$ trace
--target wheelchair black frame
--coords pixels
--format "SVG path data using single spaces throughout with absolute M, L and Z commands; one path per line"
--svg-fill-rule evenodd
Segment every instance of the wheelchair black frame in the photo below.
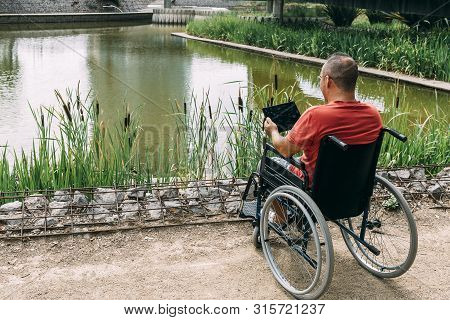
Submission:
M 262 197 L 262 195 L 268 191 L 270 184 L 273 188 L 271 191 L 280 186 L 281 185 L 275 185 L 264 179 L 261 173 L 262 168 L 265 168 L 265 162 L 267 158 L 267 153 L 270 151 L 302 171 L 304 177 L 304 181 L 308 181 L 309 177 L 304 164 L 301 162 L 291 157 L 287 158 L 282 155 L 271 145 L 265 142 L 264 143 L 264 148 L 260 168 L 258 168 L 258 172 L 252 172 L 241 200 L 245 201 L 252 185 L 255 185 L 256 208 L 256 214 L 253 223 L 254 227 L 259 226 Z M 369 249 L 374 255 L 378 256 L 381 252 L 375 247 L 364 240 L 366 232 L 369 209 L 368 207 L 364 209 L 360 235 L 359 236 L 354 232 L 348 228 L 338 220 L 330 220 L 334 223 L 343 231 L 352 237 L 356 241 Z M 378 139 L 379 139 L 380 147 L 383 140 L 384 132 L 387 132 L 404 143 L 407 139 L 407 137 L 392 129 L 388 128 L 383 128 Z M 348 145 L 333 135 L 326 136 L 327 139 L 343 150 L 348 150 Z M 301 183 L 299 184 L 293 183 L 287 178 L 287 184 L 301 189 L 311 196 L 311 190 L 307 186 L 307 184 Z M 273 228 L 275 232 L 280 233 L 276 228 Z M 256 179 L 258 176 L 258 182 Z M 376 156 L 378 159 L 378 154 Z

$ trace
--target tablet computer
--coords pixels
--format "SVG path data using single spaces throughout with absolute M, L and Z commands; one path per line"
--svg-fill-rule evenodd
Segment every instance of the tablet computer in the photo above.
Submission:
M 262 109 L 265 118 L 268 117 L 277 125 L 279 132 L 284 132 L 289 130 L 293 127 L 296 122 L 300 117 L 300 113 L 297 108 L 295 102 L 290 102 L 272 106 L 266 107 Z

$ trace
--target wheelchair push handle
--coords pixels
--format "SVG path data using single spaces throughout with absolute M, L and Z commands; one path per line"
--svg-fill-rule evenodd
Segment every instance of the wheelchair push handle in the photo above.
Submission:
M 403 142 L 405 142 L 407 141 L 407 137 L 404 135 L 400 133 L 393 129 L 385 127 L 385 128 L 381 129 L 384 131 L 382 132 L 387 132 L 393 136 L 394 137 L 398 139 Z
M 346 151 L 348 148 L 348 144 L 347 144 L 333 135 L 329 135 L 328 138 L 329 140 L 335 144 L 341 149 L 344 151 Z

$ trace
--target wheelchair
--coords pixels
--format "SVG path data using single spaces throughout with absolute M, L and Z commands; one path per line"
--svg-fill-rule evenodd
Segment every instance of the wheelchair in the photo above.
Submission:
M 334 257 L 333 244 L 327 221 L 335 223 L 339 228 L 345 243 L 353 256 L 362 267 L 377 277 L 386 278 L 394 278 L 404 274 L 413 264 L 417 251 L 418 239 L 416 226 L 411 210 L 401 192 L 388 180 L 376 174 L 376 166 L 385 132 L 405 143 L 407 137 L 389 128 L 383 128 L 377 140 L 373 143 L 362 145 L 349 145 L 332 135 L 324 137 L 321 142 L 311 187 L 305 181 L 309 181 L 307 172 L 303 163 L 293 158 L 285 158 L 271 145 L 265 142 L 263 153 L 258 170 L 251 174 L 243 194 L 239 215 L 243 218 L 252 218 L 253 230 L 253 242 L 256 247 L 261 248 L 275 278 L 284 289 L 297 299 L 317 299 L 325 292 L 331 282 L 334 269 Z M 271 154 L 283 159 L 303 172 L 303 180 L 278 162 Z

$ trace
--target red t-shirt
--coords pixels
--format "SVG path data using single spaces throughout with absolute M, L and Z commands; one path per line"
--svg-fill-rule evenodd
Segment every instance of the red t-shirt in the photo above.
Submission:
M 382 121 L 378 110 L 370 104 L 362 103 L 358 101 L 349 102 L 336 101 L 325 105 L 314 106 L 306 110 L 294 126 L 288 133 L 286 137 L 290 143 L 297 145 L 303 150 L 303 154 L 300 159 L 304 163 L 309 176 L 309 184 L 311 185 L 318 155 L 321 138 L 327 135 L 334 135 L 347 144 L 367 144 L 375 141 L 378 137 L 382 128 Z M 290 170 L 303 178 L 302 171 L 290 165 Z

